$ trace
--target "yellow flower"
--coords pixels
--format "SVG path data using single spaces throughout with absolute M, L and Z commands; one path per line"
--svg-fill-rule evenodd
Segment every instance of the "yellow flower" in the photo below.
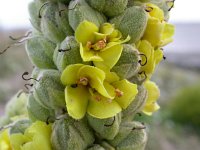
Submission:
M 148 3 L 150 4 L 146 4 L 148 8 L 149 7 L 153 9 L 149 12 L 149 17 L 146 29 L 142 39 L 147 40 L 151 43 L 153 47 L 161 47 L 168 44 L 169 43 L 173 41 L 172 36 L 174 35 L 174 31 L 175 27 L 171 24 L 170 24 L 165 21 L 164 20 L 164 13 L 158 6 Z
M 30 127 L 26 129 L 24 134 L 20 133 L 12 134 L 10 137 L 11 144 L 14 150 L 52 150 L 50 141 L 51 137 L 51 125 L 46 125 L 46 123 L 38 121 L 34 123 L 30 126 Z
M 157 101 L 157 100 L 160 96 L 160 92 L 158 87 L 157 86 L 154 82 L 148 80 L 148 81 L 145 82 L 144 85 L 147 90 L 148 93 L 146 103 L 143 109 L 143 112 L 148 115 L 152 115 L 152 113 L 156 111 L 160 108 L 156 101 Z
M 145 56 L 141 55 L 142 61 L 141 63 L 146 65 L 142 66 L 141 67 L 140 72 L 144 71 L 147 76 L 147 77 L 149 80 L 154 71 L 156 66 L 163 58 L 163 51 L 160 49 L 156 49 L 155 51 L 151 44 L 148 41 L 144 40 L 143 40 L 138 42 L 137 47 L 140 53 L 143 54 L 145 54 L 143 55 Z
M 75 36 L 76 40 L 80 43 L 80 53 L 83 60 L 84 61 L 93 61 L 95 65 L 99 65 L 102 66 L 102 65 L 107 68 L 110 69 L 116 64 L 120 57 L 123 49 L 122 43 L 124 43 L 130 40 L 130 39 L 129 35 L 126 40 L 122 40 L 122 35 L 118 30 L 114 29 L 113 25 L 108 23 L 104 23 L 99 29 L 94 23 L 86 21 L 81 22 L 75 32 Z
M 70 65 L 66 67 L 61 76 L 62 83 L 66 86 L 65 91 L 65 97 L 66 105 L 69 115 L 76 119 L 80 119 L 85 116 L 86 112 L 92 116 L 100 119 L 112 117 L 118 113 L 123 109 L 127 108 L 129 104 L 133 101 L 135 97 L 138 92 L 137 89 L 137 85 L 133 84 L 126 80 L 119 81 L 119 78 L 116 78 L 116 75 L 110 75 L 106 80 L 106 73 L 97 67 L 80 64 L 73 64 L 75 65 Z
M 4 130 L 4 131 L 0 133 L 0 150 L 12 150 L 10 143 L 9 135 L 8 130 Z

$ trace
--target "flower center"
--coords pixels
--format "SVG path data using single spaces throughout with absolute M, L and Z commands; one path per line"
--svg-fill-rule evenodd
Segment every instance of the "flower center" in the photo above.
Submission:
M 115 89 L 116 96 L 118 97 L 122 97 L 124 93 L 118 89 Z
M 77 84 L 81 85 L 86 86 L 90 83 L 89 82 L 88 78 L 84 77 L 81 77 L 77 82 Z
M 86 45 L 87 47 L 88 48 L 96 51 L 104 49 L 107 45 L 107 41 L 106 38 L 98 41 L 94 44 L 93 45 L 91 41 L 88 41 Z

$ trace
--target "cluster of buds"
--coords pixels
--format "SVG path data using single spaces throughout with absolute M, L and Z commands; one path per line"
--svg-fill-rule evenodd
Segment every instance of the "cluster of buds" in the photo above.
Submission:
M 31 61 L 35 67 L 30 78 L 24 78 L 29 74 L 26 72 L 22 75 L 23 79 L 30 83 L 25 84 L 29 91 L 28 93 L 19 92 L 12 100 L 7 107 L 5 116 L 1 119 L 0 148 L 2 150 L 101 150 L 144 150 L 147 140 L 147 135 L 144 124 L 134 120 L 136 113 L 142 113 L 149 115 L 158 110 L 159 106 L 156 101 L 159 97 L 160 93 L 156 84 L 150 80 L 154 72 L 156 67 L 164 57 L 163 50 L 163 46 L 173 41 L 172 37 L 174 33 L 174 26 L 168 23 L 169 12 L 173 6 L 174 1 L 164 0 L 50 0 L 35 0 L 29 4 L 30 20 L 33 26 L 32 33 L 26 40 L 26 51 Z

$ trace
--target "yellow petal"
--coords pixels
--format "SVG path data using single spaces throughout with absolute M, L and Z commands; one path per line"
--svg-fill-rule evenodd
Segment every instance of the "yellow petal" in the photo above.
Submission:
M 165 20 L 164 19 L 164 11 L 163 13 L 162 9 L 160 9 L 157 5 L 150 3 L 146 4 L 147 6 L 153 8 L 149 13 L 150 16 L 153 17 L 154 17 L 160 20 L 161 21 Z
M 153 113 L 154 112 L 160 109 L 160 106 L 156 103 L 151 103 L 153 104 L 145 105 L 145 106 L 143 110 L 143 112 L 147 115 L 152 115 Z
M 152 44 L 153 47 L 155 47 L 159 45 L 162 37 L 162 33 L 164 32 L 165 23 L 164 21 L 162 22 L 159 20 L 155 18 L 150 17 L 148 21 L 147 26 L 145 32 L 143 36 L 143 40 L 144 39 L 148 41 Z
M 160 91 L 157 85 L 153 82 L 148 80 L 148 81 L 145 82 L 144 85 L 147 90 L 148 94 L 146 102 L 148 104 L 154 103 L 160 96 Z
M 117 45 L 110 47 L 111 48 L 105 50 L 105 51 L 100 52 L 99 55 L 103 60 L 102 62 L 94 61 L 95 66 L 99 67 L 100 68 L 108 68 L 109 70 L 116 64 L 120 57 L 123 49 L 123 46 L 121 45 Z
M 175 27 L 171 24 L 166 23 L 164 29 L 161 40 L 160 46 L 164 46 L 168 44 L 173 41 L 172 35 L 173 36 L 175 31 Z
M 114 116 L 122 110 L 119 104 L 115 101 L 109 100 L 109 99 L 102 96 L 101 96 L 99 101 L 97 100 L 93 97 L 91 97 L 90 101 L 89 99 L 89 104 L 88 106 L 87 113 L 96 118 L 102 119 L 109 118 Z
M 89 82 L 90 86 L 100 93 L 102 95 L 109 98 L 113 98 L 113 96 L 109 93 L 108 92 L 104 86 L 105 74 L 105 72 L 98 68 L 92 66 L 88 66 L 86 65 L 82 67 L 79 71 L 78 75 L 81 77 L 85 77 L 89 79 Z
M 66 87 L 65 92 L 65 98 L 67 110 L 70 116 L 74 118 L 75 119 L 80 119 L 84 117 L 87 109 L 89 94 L 88 89 L 84 86 L 79 85 L 78 87 L 74 88 L 73 88 L 69 86 Z
M 158 64 L 163 58 L 163 51 L 159 49 L 158 49 L 154 51 L 154 55 L 155 63 Z
M 103 60 L 99 55 L 98 57 L 98 52 L 95 52 L 91 50 L 88 50 L 84 47 L 83 46 L 81 42 L 80 45 L 80 54 L 84 62 L 85 61 L 103 61 Z
M 79 69 L 83 66 L 85 65 L 82 64 L 72 64 L 74 65 L 70 65 L 65 68 L 65 69 L 62 73 L 61 78 L 61 82 L 65 85 L 69 85 L 76 84 L 76 83 L 78 79 L 78 74 L 77 76 Z
M 136 84 L 131 83 L 128 81 L 124 79 L 125 80 L 118 81 L 112 84 L 115 88 L 119 90 L 123 93 L 122 96 L 118 97 L 116 95 L 115 100 L 116 101 L 117 101 L 120 106 L 124 109 L 126 109 L 129 105 L 135 98 L 135 97 L 137 94 L 138 93 L 137 86 Z
M 94 23 L 86 21 L 84 21 L 80 23 L 75 32 L 75 36 L 76 40 L 84 45 L 86 45 L 88 41 L 94 42 L 95 39 L 94 32 L 98 32 L 98 28 Z
M 112 33 L 113 33 L 114 29 L 114 26 L 112 24 L 108 23 L 104 23 L 100 28 L 100 33 L 104 34 L 109 35 Z
M 20 133 L 16 134 L 12 134 L 10 137 L 11 144 L 13 149 L 16 150 L 21 150 L 22 145 L 26 143 L 31 141 L 31 138 L 29 138 L 26 136 Z
M 8 130 L 7 129 L 5 130 L 0 132 L 0 150 L 11 150 L 11 146 L 9 136 Z

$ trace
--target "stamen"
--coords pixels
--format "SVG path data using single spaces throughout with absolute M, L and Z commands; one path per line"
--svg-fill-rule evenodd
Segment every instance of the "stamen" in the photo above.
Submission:
M 118 89 L 115 89 L 116 96 L 118 97 L 122 97 L 124 93 L 122 93 L 124 92 Z
M 88 41 L 86 45 L 87 48 L 91 49 L 92 47 L 92 42 L 90 41 Z
M 99 95 L 95 95 L 95 100 L 100 101 L 101 101 L 101 97 Z
M 88 80 L 89 79 L 85 77 L 81 77 L 78 81 L 77 83 L 82 85 L 87 86 L 89 82 Z
M 105 39 L 98 41 L 96 44 L 92 45 L 92 48 L 95 50 L 100 50 L 106 47 L 107 44 Z

